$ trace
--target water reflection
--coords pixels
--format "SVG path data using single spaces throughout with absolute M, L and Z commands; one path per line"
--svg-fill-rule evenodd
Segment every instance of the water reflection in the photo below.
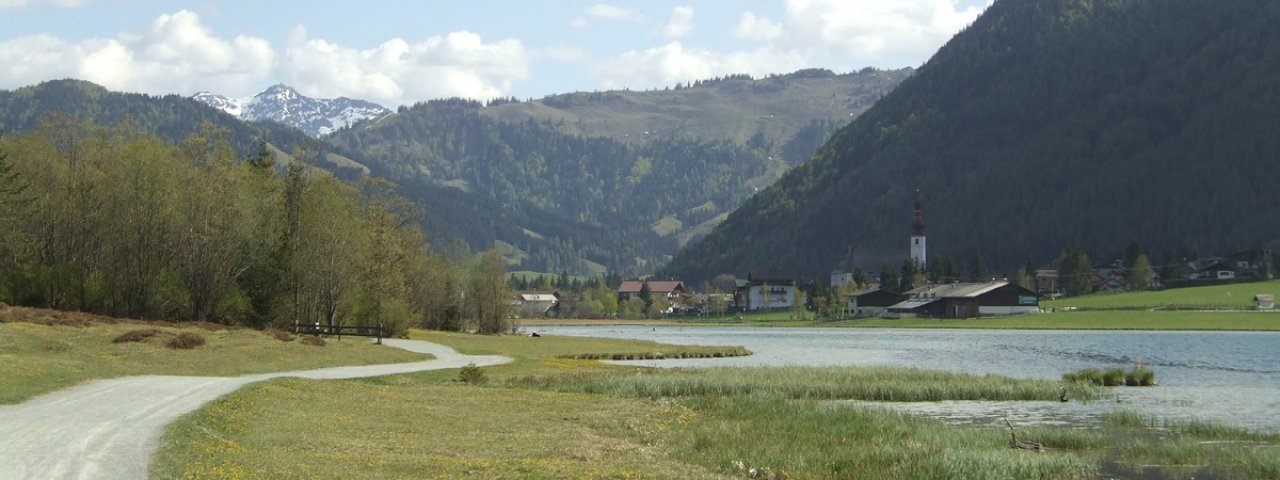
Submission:
M 1160 386 L 1151 388 L 1121 387 L 1110 389 L 1118 398 L 1103 402 L 935 402 L 889 406 L 949 421 L 983 423 L 1005 416 L 1031 423 L 1097 424 L 1098 416 L 1120 407 L 1164 419 L 1205 419 L 1253 429 L 1280 430 L 1280 334 L 1271 332 L 1158 332 L 826 329 L 818 328 L 705 327 L 535 327 L 543 334 L 642 339 L 675 344 L 742 345 L 756 353 L 750 357 L 620 362 L 616 363 L 654 366 L 887 365 L 1030 378 L 1060 379 L 1062 373 L 1087 368 L 1131 368 L 1139 361 L 1155 370 Z

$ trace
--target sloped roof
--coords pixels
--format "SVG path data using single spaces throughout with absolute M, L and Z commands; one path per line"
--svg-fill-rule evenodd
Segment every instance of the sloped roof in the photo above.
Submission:
M 659 293 L 668 294 L 678 289 L 684 290 L 683 282 L 674 280 L 668 281 L 648 281 L 649 288 L 652 293 Z M 641 291 L 645 282 L 639 281 L 623 281 L 618 290 L 621 293 L 637 293 Z
M 964 283 L 929 285 L 910 290 L 906 294 L 911 298 L 973 298 L 1010 284 L 1006 280 L 982 283 Z
M 748 279 L 753 282 L 793 282 L 796 278 L 790 273 L 780 269 L 753 269 L 748 272 Z
M 554 294 L 536 293 L 522 293 L 518 295 L 523 302 L 554 302 L 559 299 Z
M 912 310 L 916 308 L 930 304 L 939 300 L 935 298 L 912 298 L 893 305 L 887 308 L 893 310 Z
M 621 293 L 634 293 L 638 292 L 642 290 L 643 282 L 639 281 L 623 281 L 620 286 L 618 290 Z

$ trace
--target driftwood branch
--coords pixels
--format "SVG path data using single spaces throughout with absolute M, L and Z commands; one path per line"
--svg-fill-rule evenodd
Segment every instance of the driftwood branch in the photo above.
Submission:
M 1016 431 L 1007 417 L 1003 418 L 1011 433 L 1012 443 L 1014 448 L 1029 450 L 1039 453 L 1046 451 L 1043 444 L 1035 442 L 1024 442 L 1017 440 Z

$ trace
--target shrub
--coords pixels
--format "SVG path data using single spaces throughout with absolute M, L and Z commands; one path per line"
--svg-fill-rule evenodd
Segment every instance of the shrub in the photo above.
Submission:
M 320 347 L 324 347 L 326 344 L 325 340 L 317 336 L 311 335 L 306 336 L 302 336 L 300 342 L 303 344 L 307 345 Z
M 461 382 L 478 384 L 487 382 L 487 378 L 481 368 L 470 362 L 459 371 L 459 379 Z
M 273 329 L 267 329 L 265 333 L 270 336 L 271 336 L 277 340 L 284 342 L 288 342 L 292 341 L 296 338 L 289 333 L 282 330 L 271 328 Z
M 113 343 L 141 342 L 146 340 L 161 333 L 161 331 L 157 329 L 152 328 L 150 329 L 143 329 L 126 331 L 113 339 Z
M 187 332 L 181 332 L 167 342 L 167 347 L 174 349 L 193 349 L 205 344 L 205 338 L 198 334 Z
M 1108 368 L 1102 373 L 1103 383 L 1104 386 L 1120 386 L 1125 384 L 1125 373 L 1123 369 L 1117 368 Z

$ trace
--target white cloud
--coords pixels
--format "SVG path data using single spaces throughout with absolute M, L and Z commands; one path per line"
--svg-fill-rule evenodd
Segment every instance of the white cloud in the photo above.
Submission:
M 790 0 L 787 4 L 785 18 L 782 24 L 784 34 L 776 40 L 780 47 L 809 49 L 820 55 L 844 56 L 852 62 L 868 65 L 896 66 L 919 65 L 952 36 L 982 13 L 980 8 L 974 7 L 960 9 L 954 0 L 867 0 L 856 2 L 837 0 Z
M 734 28 L 733 33 L 736 37 L 749 40 L 766 41 L 775 39 L 779 37 L 783 34 L 783 30 L 782 26 L 765 18 L 757 17 L 753 12 L 747 11 L 742 14 L 738 23 Z
M 359 50 L 330 43 L 322 39 L 307 39 L 305 28 L 299 27 L 293 33 L 278 70 L 278 78 L 309 96 L 322 97 L 346 96 L 370 100 L 391 107 L 431 98 L 462 97 L 485 100 L 508 95 L 514 81 L 527 79 L 529 75 L 529 54 L 519 41 L 509 39 L 487 44 L 475 33 L 462 31 L 434 37 L 412 44 L 400 38 L 391 39 L 372 49 Z
M 693 8 L 684 6 L 677 6 L 673 8 L 671 17 L 669 21 L 662 31 L 663 36 L 674 39 L 683 37 L 689 33 L 692 29 L 692 19 L 695 12 Z
M 274 60 L 274 53 L 267 41 L 253 37 L 239 36 L 229 41 L 214 36 L 209 29 L 201 24 L 197 15 L 187 10 L 158 17 L 144 33 L 122 34 L 114 38 L 97 38 L 71 43 L 49 35 L 38 35 L 16 38 L 0 43 L 0 62 L 9 67 L 0 70 L 0 85 L 22 86 L 54 78 L 72 77 L 92 81 L 114 90 L 162 94 L 178 92 L 193 93 L 197 89 L 236 91 L 252 86 L 268 76 Z
M 792 71 L 808 66 L 803 58 L 791 52 L 768 50 L 722 54 L 703 49 L 689 48 L 678 42 L 671 42 L 663 46 L 641 51 L 629 51 L 600 66 L 595 72 L 602 84 L 602 88 L 611 89 L 626 87 L 641 89 L 666 87 L 730 74 L 746 73 L 755 76 L 762 76 L 772 73 Z
M 952 36 L 982 13 L 980 7 L 960 8 L 955 0 L 788 0 L 782 19 L 774 21 L 749 11 L 742 14 L 732 32 L 735 37 L 755 42 L 757 47 L 730 51 L 713 51 L 675 42 L 649 49 L 628 51 L 602 63 L 594 72 L 602 88 L 630 87 L 638 89 L 655 88 L 731 74 L 746 73 L 757 77 L 817 66 L 848 72 L 869 65 L 884 67 L 914 66 L 921 64 Z
M 585 14 L 590 17 L 613 20 L 638 21 L 643 20 L 643 16 L 637 9 L 624 7 L 608 4 L 595 4 L 586 8 Z

